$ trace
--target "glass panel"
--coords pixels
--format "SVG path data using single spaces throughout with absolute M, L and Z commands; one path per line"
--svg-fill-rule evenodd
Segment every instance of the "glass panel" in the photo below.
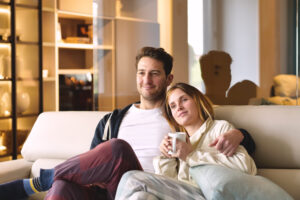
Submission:
M 24 8 L 22 7 L 17 7 L 16 12 L 16 33 L 17 41 L 28 42 L 38 42 L 38 11 L 35 9 Z
M 85 74 L 75 74 L 63 75 L 59 75 L 59 110 L 63 111 L 68 110 L 93 110 L 93 98 L 92 100 L 93 90 L 92 76 L 89 72 Z
M 201 0 L 189 0 L 188 3 L 188 43 L 189 49 L 188 47 L 189 61 L 189 83 L 194 86 L 203 91 L 203 88 L 200 87 L 203 86 L 203 81 L 201 77 L 201 73 L 199 59 L 200 57 L 203 53 L 203 1 Z
M 97 68 L 95 69 L 94 92 L 95 104 L 95 108 L 96 110 L 107 111 L 111 111 L 113 108 L 112 84 L 113 79 L 112 74 L 112 51 L 105 51 L 99 50 L 94 52 L 98 54 L 94 58 L 95 65 Z
M 10 7 L 2 5 L 0 5 L 0 42 L 7 42 L 9 41 L 10 31 Z
M 17 108 L 17 113 L 19 116 L 24 115 L 33 114 L 37 114 L 39 111 L 39 82 L 34 80 L 30 81 L 26 80 L 24 81 L 17 81 L 17 97 L 16 95 L 17 101 L 17 105 L 16 110 Z
M 54 9 L 56 1 L 52 0 L 42 0 L 42 2 L 43 8 Z
M 19 154 L 22 148 L 23 144 L 25 141 L 30 131 L 33 126 L 33 125 L 37 118 L 37 116 L 30 116 L 26 117 L 22 117 L 17 119 L 17 151 Z
M 93 52 L 94 79 L 94 109 L 97 110 L 110 111 L 114 108 L 113 85 L 114 78 L 113 75 L 113 53 L 114 55 L 113 46 L 113 29 L 114 25 L 113 20 L 108 17 L 115 17 L 115 1 L 105 0 L 94 0 L 93 5 L 93 16 L 104 16 L 102 17 L 94 17 L 93 22 L 93 43 L 96 45 L 103 45 L 104 48 L 107 48 L 107 50 L 99 49 L 95 49 Z
M 16 0 L 16 4 L 19 5 L 21 4 L 22 5 L 34 6 L 38 6 L 38 1 L 40 0 Z
M 11 143 L 12 133 L 11 129 L 12 125 L 12 120 L 10 119 L 0 119 L 0 153 L 0 157 L 6 156 L 12 153 L 12 147 Z
M 93 39 L 94 44 L 101 45 L 112 45 L 113 37 L 112 30 L 113 32 L 113 22 L 114 21 L 105 19 L 99 18 L 98 18 L 94 21 L 96 22 L 94 25 L 93 30 L 95 30 L 94 33 L 94 41 Z
M 236 1 L 232 2 L 226 1 L 218 2 L 190 0 L 189 3 L 189 25 L 189 57 L 190 83 L 197 87 L 211 99 L 214 104 L 224 105 L 228 104 L 233 105 L 299 105 L 299 82 L 296 63 L 299 58 L 298 52 L 295 45 L 300 41 L 296 38 L 298 26 L 295 19 L 299 18 L 296 14 L 296 0 L 290 1 L 270 1 L 266 3 L 261 3 L 261 1 Z M 202 4 L 198 6 L 191 4 L 196 2 Z M 200 13 L 201 17 L 195 17 L 195 13 Z M 202 23 L 201 16 L 203 19 L 203 25 L 198 26 L 197 23 Z M 200 52 L 195 48 L 200 44 Z M 197 35 L 197 29 L 203 27 Z M 196 38 L 192 44 L 190 44 L 192 38 Z M 261 10 L 269 9 L 267 13 Z M 197 18 L 196 22 L 192 21 Z M 274 33 L 278 30 L 278 34 Z
M 135 18 L 153 21 L 157 21 L 157 1 L 141 0 L 117 0 L 116 3 L 116 16 L 120 17 L 124 17 Z
M 4 117 L 12 116 L 11 115 L 11 82 L 5 81 L 0 81 L 0 119 Z M 1 125 L 0 127 L 2 127 Z
M 115 1 L 109 0 L 94 0 L 93 5 L 93 15 L 95 16 L 99 16 L 114 17 L 115 15 Z
M 10 3 L 10 0 L 0 0 L 0 3 Z
M 7 79 L 11 78 L 11 45 L 8 43 L 1 43 L 0 41 L 0 80 L 3 79 Z
M 16 52 L 16 72 L 17 78 L 28 79 L 38 79 L 39 75 L 39 58 L 38 54 L 39 50 L 38 45 L 18 44 L 17 43 Z

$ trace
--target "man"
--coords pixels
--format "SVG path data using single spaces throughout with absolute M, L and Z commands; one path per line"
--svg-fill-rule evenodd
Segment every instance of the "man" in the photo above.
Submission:
M 65 162 L 50 170 L 41 170 L 41 176 L 32 180 L 21 180 L 10 183 L 6 185 L 0 185 L 0 195 L 12 195 L 9 192 L 4 194 L 3 189 L 18 188 L 21 194 L 18 198 L 29 195 L 37 191 L 45 191 L 51 188 L 45 199 L 96 199 L 104 196 L 109 199 L 113 199 L 115 195 L 116 189 L 122 175 L 127 171 L 136 169 L 151 172 L 155 172 L 152 163 L 152 158 L 160 154 L 159 147 L 160 143 L 165 135 L 171 131 L 169 126 L 162 113 L 161 107 L 163 104 L 167 87 L 171 84 L 173 77 L 171 73 L 173 64 L 173 58 L 161 48 L 143 47 L 136 57 L 136 65 L 137 71 L 136 76 L 137 88 L 140 95 L 140 103 L 132 104 L 121 110 L 115 110 L 111 113 L 103 117 L 97 126 L 91 146 L 91 151 L 85 153 L 72 158 Z M 234 130 L 234 131 L 226 133 L 212 143 L 218 150 L 229 156 L 233 154 L 235 150 L 242 140 L 246 148 L 254 145 L 249 134 Z M 123 140 L 116 140 L 111 138 L 117 138 Z

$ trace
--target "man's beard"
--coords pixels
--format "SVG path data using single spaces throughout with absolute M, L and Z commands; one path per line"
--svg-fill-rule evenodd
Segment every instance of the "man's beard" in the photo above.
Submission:
M 161 88 L 161 90 L 153 94 L 149 95 L 143 95 L 143 93 L 141 92 L 139 92 L 140 94 L 143 98 L 144 99 L 148 101 L 156 102 L 157 101 L 161 101 L 162 99 L 162 102 L 165 98 L 166 92 L 166 87 L 162 87 L 164 88 Z

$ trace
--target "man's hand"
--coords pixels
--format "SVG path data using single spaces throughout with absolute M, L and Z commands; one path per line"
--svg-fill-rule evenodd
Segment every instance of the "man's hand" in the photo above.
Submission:
M 242 133 L 237 129 L 233 129 L 233 130 L 228 131 L 221 135 L 213 141 L 210 145 L 210 147 L 216 146 L 214 147 L 220 152 L 227 156 L 231 156 L 235 153 L 237 149 L 244 137 Z
M 172 157 L 176 157 L 182 159 L 180 160 L 186 161 L 186 158 L 193 150 L 192 146 L 188 138 L 187 138 L 186 142 L 182 141 L 177 139 L 176 142 L 176 153 L 172 155 Z

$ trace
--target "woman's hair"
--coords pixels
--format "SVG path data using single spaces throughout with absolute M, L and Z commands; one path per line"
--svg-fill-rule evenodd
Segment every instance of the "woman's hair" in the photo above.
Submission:
M 213 120 L 214 118 L 214 113 L 211 101 L 196 88 L 188 84 L 182 83 L 177 83 L 174 85 L 167 91 L 165 104 L 164 109 L 164 113 L 166 118 L 168 122 L 175 131 L 182 131 L 186 132 L 183 126 L 182 126 L 177 123 L 172 115 L 171 109 L 168 102 L 170 96 L 175 89 L 179 89 L 181 90 L 193 99 L 196 105 L 198 114 L 199 114 L 200 119 L 204 122 L 205 121 L 209 118 Z

